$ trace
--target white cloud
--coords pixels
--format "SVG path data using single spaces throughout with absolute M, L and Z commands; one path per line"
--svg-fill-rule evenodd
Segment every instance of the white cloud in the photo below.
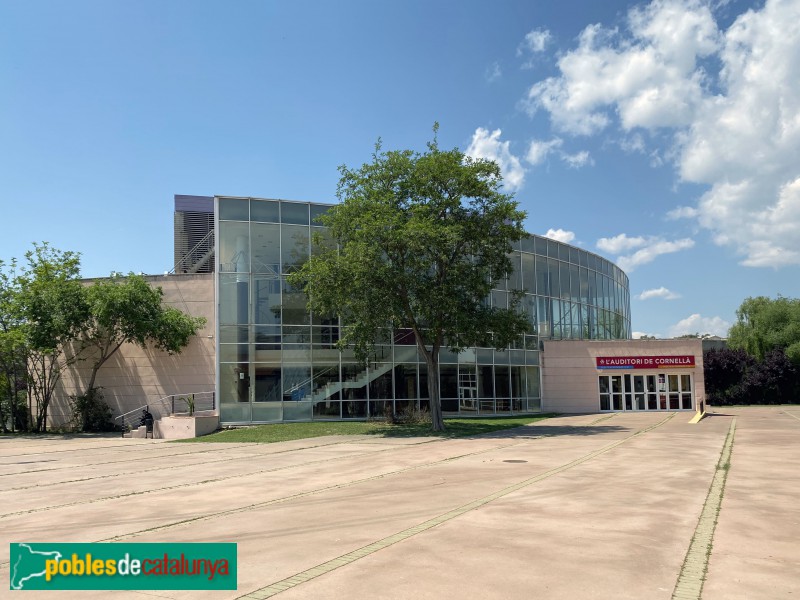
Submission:
M 688 238 L 672 241 L 663 240 L 658 237 L 648 242 L 648 245 L 627 256 L 621 256 L 616 259 L 616 264 L 622 269 L 627 272 L 631 272 L 637 267 L 651 262 L 660 255 L 672 253 L 691 248 L 694 246 L 694 241 Z
M 593 166 L 594 162 L 588 151 L 581 151 L 572 155 L 568 154 L 562 154 L 561 158 L 570 168 L 579 168 L 588 164 Z
M 550 153 L 561 147 L 563 140 L 557 137 L 555 137 L 549 141 L 537 140 L 533 140 L 530 144 L 526 157 L 527 162 L 535 166 L 543 163 Z
M 597 243 L 597 247 L 602 251 L 617 255 L 616 264 L 625 271 L 629 272 L 640 266 L 651 262 L 660 255 L 676 252 L 694 247 L 694 241 L 687 238 L 669 241 L 657 236 L 643 237 L 629 237 L 623 233 L 611 238 L 600 238 Z M 623 254 L 637 248 L 632 254 Z
M 569 154 L 560 149 L 564 143 L 561 138 L 555 137 L 548 141 L 540 140 L 535 140 L 531 141 L 525 160 L 533 166 L 537 166 L 545 162 L 549 155 L 555 155 L 558 159 L 567 164 L 571 168 L 579 168 L 588 165 L 593 165 L 594 161 L 591 157 L 588 151 L 580 151 L 573 154 Z
M 532 84 L 525 101 L 528 112 L 547 111 L 555 131 L 576 135 L 592 135 L 617 123 L 625 136 L 624 149 L 644 153 L 643 137 L 636 137 L 638 129 L 660 130 L 671 146 L 650 156 L 654 166 L 666 159 L 675 162 L 681 180 L 709 186 L 696 207 L 679 207 L 667 214 L 671 218 L 691 218 L 710 231 L 716 244 L 729 246 L 742 256 L 742 265 L 757 267 L 800 265 L 800 130 L 800 4 L 797 0 L 766 0 L 762 7 L 741 13 L 727 30 L 719 30 L 712 11 L 714 4 L 701 0 L 654 0 L 645 6 L 630 9 L 625 29 L 607 29 L 597 23 L 584 29 L 575 48 L 561 54 L 557 62 L 558 75 Z
M 629 237 L 624 233 L 610 238 L 600 238 L 597 243 L 597 247 L 601 250 L 613 254 L 620 254 L 634 248 L 641 247 L 647 243 L 647 239 L 641 236 L 635 237 Z
M 698 216 L 699 212 L 696 208 L 683 206 L 679 206 L 672 210 L 667 212 L 667 218 L 674 220 L 685 218 L 694 218 Z
M 506 190 L 510 192 L 519 190 L 524 183 L 525 171 L 521 164 L 520 159 L 510 152 L 510 141 L 500 141 L 501 130 L 497 129 L 491 132 L 483 128 L 477 128 L 474 133 L 470 144 L 464 153 L 474 158 L 488 159 L 497 162 L 503 175 L 503 183 Z
M 662 287 L 646 290 L 636 297 L 640 300 L 646 300 L 654 298 L 658 298 L 666 300 L 672 300 L 680 298 L 681 296 L 665 287 Z
M 526 34 L 526 36 L 517 48 L 517 56 L 530 55 L 531 57 L 523 64 L 523 68 L 530 68 L 533 64 L 533 55 L 543 53 L 552 38 L 552 36 L 549 30 L 535 29 Z
M 565 243 L 571 243 L 575 238 L 575 233 L 573 232 L 564 230 L 560 228 L 558 229 L 554 229 L 550 228 L 544 235 L 544 237 Z
M 699 313 L 695 313 L 686 318 L 681 320 L 669 328 L 669 337 L 675 337 L 688 334 L 693 334 L 698 333 L 702 335 L 708 333 L 722 337 L 726 337 L 731 324 L 718 316 L 710 317 L 702 317 Z
M 661 337 L 660 334 L 656 333 L 649 333 L 636 331 L 632 331 L 632 338 L 635 339 L 640 339 L 644 336 L 659 338 Z
M 496 81 L 502 77 L 502 70 L 498 62 L 495 62 L 487 68 L 485 73 L 485 77 L 486 81 L 490 83 Z
M 624 129 L 684 126 L 690 123 L 703 94 L 704 73 L 696 68 L 696 59 L 714 53 L 718 44 L 718 32 L 709 8 L 696 0 L 655 0 L 644 9 L 634 8 L 628 13 L 629 37 L 624 37 L 616 30 L 607 30 L 598 24 L 590 25 L 581 33 L 577 48 L 562 55 L 557 63 L 562 76 L 550 78 L 532 85 L 527 96 L 529 112 L 546 109 L 557 128 L 569 133 L 587 135 L 595 133 L 609 125 L 613 115 L 618 116 Z

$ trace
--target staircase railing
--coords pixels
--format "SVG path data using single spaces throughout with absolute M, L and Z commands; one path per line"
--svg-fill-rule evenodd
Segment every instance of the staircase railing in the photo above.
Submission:
M 315 402 L 327 400 L 333 395 L 346 389 L 355 389 L 363 387 L 374 381 L 379 377 L 387 373 L 394 367 L 394 363 L 377 363 L 377 366 L 368 367 L 355 376 L 343 381 L 328 383 L 315 390 L 311 394 L 311 400 Z
M 123 436 L 135 426 L 141 425 L 144 418 L 145 412 L 150 413 L 155 421 L 165 416 L 175 414 L 186 414 L 216 410 L 216 391 L 205 391 L 170 395 L 162 397 L 117 416 L 114 420 L 119 420 Z
M 188 251 L 172 269 L 169 274 L 183 273 L 195 273 L 205 265 L 212 257 L 214 253 L 214 231 L 212 228 L 192 249 Z

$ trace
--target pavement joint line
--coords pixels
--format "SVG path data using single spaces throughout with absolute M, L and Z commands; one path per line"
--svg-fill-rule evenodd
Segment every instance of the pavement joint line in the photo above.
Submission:
M 392 447 L 381 450 L 366 452 L 343 457 L 339 456 L 305 462 L 300 465 L 289 465 L 258 470 L 243 474 L 232 474 L 190 483 L 148 489 L 78 501 L 0 514 L 0 519 L 16 516 L 81 505 L 89 504 L 126 497 L 184 488 L 227 480 L 229 479 L 276 472 L 301 466 L 314 465 L 344 458 L 355 458 L 372 455 L 397 449 Z M 76 483 L 89 480 L 123 476 L 129 476 L 129 474 L 118 474 L 61 482 L 54 484 L 42 484 L 46 487 L 68 483 Z M 227 457 L 218 461 L 212 461 L 204 462 L 203 465 L 240 459 L 242 457 Z M 0 493 L 36 487 L 41 487 L 38 485 L 25 487 L 0 490 Z M 167 468 L 185 467 L 184 464 Z
M 365 452 L 344 457 L 340 456 L 306 462 L 301 465 L 288 465 L 281 467 L 262 469 L 245 474 L 238 474 L 228 475 L 196 482 L 137 491 L 49 506 L 0 514 L 0 519 L 27 514 L 118 499 L 135 495 L 139 495 L 184 488 L 237 478 L 268 473 L 310 465 L 318 464 L 344 458 L 355 458 L 373 455 L 398 449 L 395 445 L 381 450 Z M 440 462 L 459 459 L 464 457 L 522 444 L 523 440 L 518 442 L 502 445 L 472 453 L 447 458 Z M 54 485 L 123 476 L 130 476 L 126 473 L 103 476 L 60 482 L 53 484 L 43 484 L 47 487 Z M 327 444 L 321 444 L 300 449 L 303 450 L 347 443 L 347 441 L 340 441 Z M 243 459 L 237 456 L 203 463 L 209 464 Z M 444 441 L 440 438 L 420 442 L 403 448 L 408 448 L 423 444 Z M 41 487 L 38 485 L 0 490 L 0 493 L 36 487 Z M 283 450 L 268 455 L 280 454 L 293 450 Z M 186 467 L 184 465 L 176 465 L 165 469 Z M 181 456 L 194 453 L 182 453 Z M 205 450 L 201 452 L 209 452 Z
M 207 514 L 196 516 L 134 532 L 127 533 L 100 540 L 97 542 L 112 542 L 135 537 L 143 534 L 172 528 L 195 522 L 210 520 L 285 502 L 315 495 L 321 493 L 336 490 L 419 469 L 427 468 L 459 459 L 508 448 L 525 443 L 526 439 L 515 443 L 507 443 L 478 451 L 445 458 L 437 461 L 417 465 L 383 473 L 360 479 L 315 489 L 248 505 L 225 510 L 211 514 Z M 434 442 L 442 441 L 439 439 L 429 441 Z
M 135 537 L 143 534 L 179 526 L 190 523 L 222 517 L 317 494 L 328 491 L 345 488 L 354 485 L 418 469 L 425 468 L 468 457 L 508 448 L 525 443 L 527 439 L 512 443 L 504 443 L 474 452 L 449 457 L 436 461 L 413 466 L 352 481 L 324 487 L 245 506 L 189 518 L 139 531 L 127 533 L 99 540 L 96 542 L 112 542 Z M 20 512 L 0 515 L 0 519 L 11 516 L 92 503 L 93 501 L 82 502 Z M 161 488 L 161 491 L 181 488 L 208 483 L 208 481 L 191 484 Z M 98 499 L 94 501 L 117 499 L 139 494 L 136 493 Z M 416 445 L 443 441 L 442 437 L 414 444 Z M 332 444 L 325 444 L 314 447 L 328 446 L 347 442 L 336 442 Z M 7 566 L 10 561 L 2 561 L 0 567 Z M 386 450 L 396 450 L 397 446 L 392 446 Z M 372 455 L 376 452 L 369 452 L 365 455 Z M 146 490 L 139 493 L 148 493 Z M 293 465 L 296 467 L 305 465 Z
M 660 421 L 635 432 L 624 438 L 606 445 L 583 456 L 534 476 L 451 510 L 413 526 L 291 576 L 239 597 L 238 600 L 247 599 L 252 594 L 258 594 L 257 598 L 264 599 L 269 598 L 298 585 L 290 582 L 299 575 L 307 575 L 310 580 L 384 549 L 490 503 L 505 496 L 593 459 L 614 449 L 626 442 L 658 427 L 670 420 L 677 413 L 672 413 Z M 278 587 L 284 585 L 288 587 Z
M 98 463 L 85 463 L 79 464 L 81 468 L 128 462 L 136 463 L 141 461 L 141 457 L 136 458 L 128 458 L 112 461 L 105 461 Z M 170 453 L 165 455 L 171 458 L 177 456 L 187 456 L 203 454 L 222 450 L 218 448 L 210 448 L 201 450 L 192 450 L 180 453 Z M 24 474 L 38 473 L 51 471 L 64 470 L 63 466 L 43 469 L 29 470 L 24 471 Z M 251 444 L 243 444 L 221 449 L 224 451 L 247 447 Z M 163 446 L 160 444 L 146 448 L 149 449 L 155 449 L 168 448 L 173 446 Z M 21 474 L 19 473 L 1 473 L 0 477 L 9 477 Z M 240 457 L 224 458 L 213 462 L 221 462 L 224 460 L 232 460 Z M 24 455 L 12 455 L 15 456 L 26 456 Z M 124 452 L 125 455 L 131 452 Z M 163 467 L 167 469 L 173 467 Z
M 225 452 L 231 450 L 262 447 L 269 445 L 255 442 L 234 443 L 226 442 L 217 442 L 215 446 L 207 449 L 194 449 L 183 452 L 166 454 L 171 458 L 177 456 L 189 456 L 217 452 Z M 342 444 L 353 443 L 353 440 L 346 439 L 332 442 L 297 448 L 293 448 L 264 453 L 255 453 L 260 456 L 269 456 L 293 452 L 301 452 L 305 450 L 328 447 Z M 129 462 L 140 462 L 142 457 L 137 458 L 127 458 L 120 460 L 81 464 L 80 467 L 88 467 Z M 148 446 L 146 450 L 154 450 L 180 447 L 170 443 L 166 445 L 159 444 Z M 61 467 L 54 467 L 45 469 L 29 470 L 24 471 L 25 474 L 45 472 L 64 469 Z M 210 462 L 221 462 L 232 460 L 242 459 L 242 456 L 234 456 Z M 0 477 L 19 475 L 21 473 L 1 473 Z M 138 448 L 144 445 L 125 445 L 129 448 Z M 441 439 L 421 441 L 419 444 L 435 441 L 441 441 Z M 161 469 L 178 468 L 184 465 L 178 465 L 174 467 L 164 467 Z M 28 455 L 8 455 L 11 457 Z M 219 445 L 229 446 L 221 449 Z M 119 476 L 131 475 L 127 473 Z M 45 453 L 32 453 L 31 455 Z M 122 453 L 129 454 L 133 451 Z M 68 452 L 64 450 L 59 452 Z
M 721 452 L 698 523 L 692 538 L 672 595 L 672 599 L 685 599 L 700 600 L 710 557 L 713 539 L 729 469 L 736 424 L 736 417 L 733 418 Z

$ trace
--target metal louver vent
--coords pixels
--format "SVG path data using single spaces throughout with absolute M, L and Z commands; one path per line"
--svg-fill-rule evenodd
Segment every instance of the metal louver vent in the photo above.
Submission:
M 174 232 L 174 266 L 171 272 L 176 274 L 197 273 L 209 273 L 214 271 L 214 228 L 213 197 L 175 195 Z

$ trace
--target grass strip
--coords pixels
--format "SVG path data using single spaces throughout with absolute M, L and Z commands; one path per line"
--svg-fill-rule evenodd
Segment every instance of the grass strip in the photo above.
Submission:
M 530 424 L 555 415 L 551 413 L 533 415 L 483 418 L 457 418 L 445 420 L 446 431 L 440 432 L 432 432 L 430 424 L 403 424 L 397 425 L 379 421 L 310 422 L 306 423 L 281 423 L 244 427 L 220 431 L 203 437 L 175 441 L 177 443 L 242 442 L 263 443 L 271 443 L 334 435 L 373 435 L 379 437 L 395 437 L 402 438 L 425 437 L 453 438 L 475 436 Z

